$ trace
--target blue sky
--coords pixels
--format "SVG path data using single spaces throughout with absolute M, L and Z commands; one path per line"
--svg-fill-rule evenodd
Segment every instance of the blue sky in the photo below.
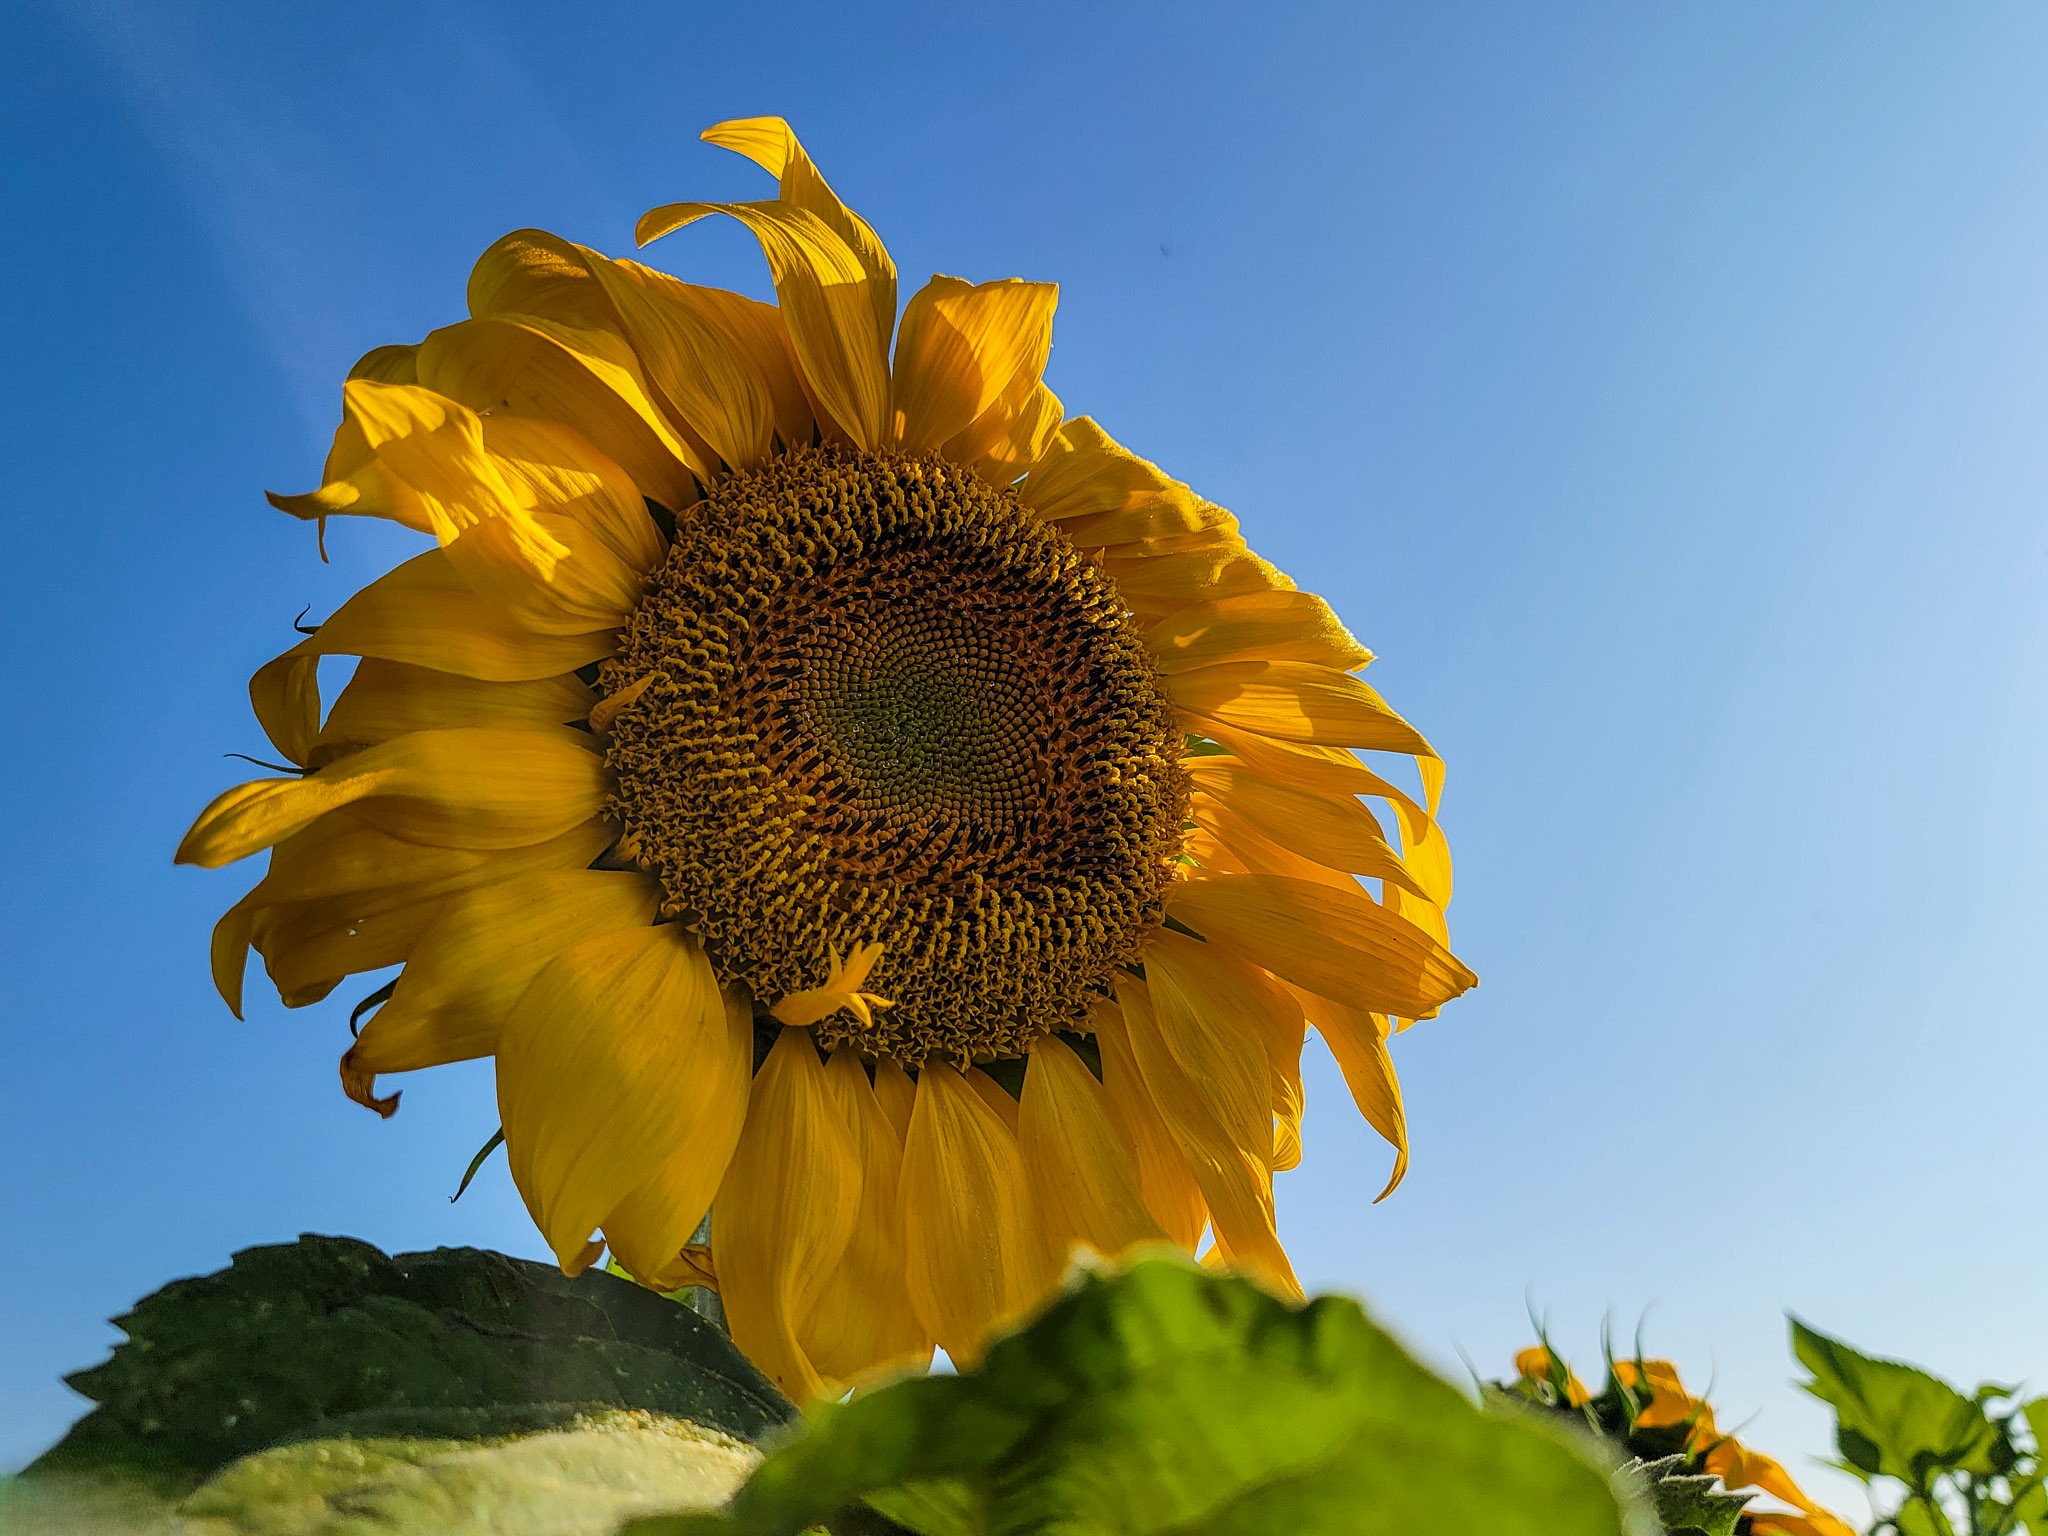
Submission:
M 759 174 L 694 135 L 728 115 L 782 113 L 904 270 L 1060 282 L 1052 383 L 1065 400 L 1238 513 L 1263 551 L 1329 596 L 1379 657 L 1371 676 L 1448 758 L 1456 940 L 1484 986 L 1397 1042 L 1416 1148 L 1407 1185 L 1371 1208 L 1388 1160 L 1314 1053 L 1304 1167 L 1281 1180 L 1283 1233 L 1311 1286 L 1357 1291 L 1432 1359 L 1502 1370 L 1538 1309 L 1563 1343 L 1590 1354 L 1604 1317 L 1673 1356 L 1795 1469 L 1825 1447 L 1823 1413 L 1792 1389 L 1782 1311 L 1959 1376 L 2048 1379 L 2041 1140 L 2048 725 L 2048 14 L 2037 7 L 1490 5 L 1166 6 L 697 6 L 28 4 L 0 20 L 0 107 L 13 366 L 0 379 L 9 476 L 0 949 L 11 1102 L 0 1122 L 0 1209 L 14 1259 L 0 1270 L 0 1468 L 27 1459 L 82 1406 L 55 1378 L 103 1354 L 109 1315 L 164 1280 L 302 1230 L 349 1231 L 392 1249 L 462 1242 L 541 1251 L 499 1163 L 454 1207 L 454 1179 L 496 1120 L 486 1068 L 421 1075 L 388 1125 L 341 1098 L 342 1005 L 229 1017 L 206 982 L 205 935 L 254 873 L 173 869 L 177 835 L 259 741 L 242 685 L 307 604 L 321 614 L 400 553 L 373 529 L 340 530 L 331 567 L 260 492 L 313 485 L 350 361 L 458 316 L 468 264 L 499 233 L 533 224 L 621 253 L 643 208 L 679 198 L 762 195 Z M 764 292 L 759 256 L 736 230 L 672 236 L 655 259 L 696 279 Z

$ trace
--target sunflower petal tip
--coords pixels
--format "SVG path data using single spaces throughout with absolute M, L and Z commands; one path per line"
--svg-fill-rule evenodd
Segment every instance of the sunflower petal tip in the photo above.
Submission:
M 352 1046 L 340 1059 L 338 1066 L 344 1092 L 353 1101 L 376 1112 L 380 1118 L 389 1120 L 397 1111 L 403 1090 L 397 1090 L 388 1095 L 380 1096 L 375 1093 L 376 1074 L 363 1068 L 355 1060 L 357 1048 Z
M 266 490 L 264 496 L 271 507 L 303 521 L 316 521 L 347 510 L 360 500 L 361 493 L 356 487 L 344 481 L 338 481 L 309 493 L 287 494 Z
M 203 824 L 196 823 L 181 840 L 173 856 L 174 865 L 213 868 L 221 867 L 226 861 L 211 858 L 207 839 L 203 834 Z

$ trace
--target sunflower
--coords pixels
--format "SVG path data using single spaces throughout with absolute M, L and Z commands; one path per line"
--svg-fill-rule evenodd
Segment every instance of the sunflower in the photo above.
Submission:
M 1544 1344 L 1518 1352 L 1515 1362 L 1520 1393 L 1548 1406 L 1569 1409 L 1589 1418 L 1601 1432 L 1621 1442 L 1631 1453 L 1649 1461 L 1672 1455 L 1683 1456 L 1690 1467 L 1717 1478 L 1729 1492 L 1767 1494 L 1793 1507 L 1790 1511 L 1744 1510 L 1738 1526 L 1744 1536 L 1856 1536 L 1852 1527 L 1811 1500 L 1776 1459 L 1750 1449 L 1717 1428 L 1711 1404 L 1687 1390 L 1674 1363 L 1663 1359 L 1609 1361 L 1609 1379 L 1599 1397 L 1589 1392 L 1559 1356 Z
M 1045 384 L 1055 287 L 934 277 L 898 314 L 896 270 L 872 228 L 840 202 L 779 118 L 708 130 L 779 180 L 772 200 L 659 207 L 638 224 L 642 244 L 716 213 L 740 221 L 766 253 L 776 305 L 701 286 L 531 230 L 498 241 L 474 268 L 467 319 L 357 364 L 320 489 L 271 501 L 301 519 L 375 515 L 430 536 L 433 545 L 370 584 L 251 680 L 256 717 L 295 772 L 231 788 L 201 814 L 177 856 L 211 868 L 269 849 L 269 870 L 215 931 L 215 981 L 239 1013 L 246 951 L 258 950 L 287 1007 L 318 1001 L 351 974 L 402 965 L 340 1065 L 346 1092 L 387 1115 L 377 1076 L 491 1055 L 512 1176 L 565 1272 L 604 1252 L 648 1286 L 715 1285 L 736 1341 L 797 1399 L 949 1352 L 962 1360 L 1052 1288 L 1072 1254 L 1167 1240 L 1299 1293 L 1275 1231 L 1272 1175 L 1298 1160 L 1304 1029 L 1322 1031 L 1365 1117 L 1407 1157 L 1388 1036 L 1475 983 L 1445 944 L 1450 868 L 1435 816 L 1441 769 L 1427 742 L 1354 675 L 1370 658 L 1329 609 L 1248 549 L 1233 517 L 1064 409 Z M 1412 757 L 1419 794 L 1381 777 L 1354 749 Z M 318 668 L 330 656 L 356 660 L 324 718 Z

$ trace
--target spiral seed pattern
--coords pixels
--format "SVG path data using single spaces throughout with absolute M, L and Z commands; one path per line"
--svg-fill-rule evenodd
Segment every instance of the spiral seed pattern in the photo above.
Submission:
M 1018 1056 L 1047 1031 L 1084 1029 L 1089 998 L 1119 965 L 1133 961 L 1161 920 L 1188 800 L 1177 725 L 1153 663 L 1110 582 L 1007 492 L 938 459 L 812 447 L 719 482 L 687 518 L 598 685 L 608 697 L 639 687 L 613 722 L 608 750 L 625 853 L 659 877 L 667 912 L 701 935 L 723 979 L 744 982 L 763 1005 L 824 980 L 828 950 L 877 939 L 888 946 L 868 988 L 895 1001 L 866 1027 L 844 1011 L 814 1026 L 820 1040 L 917 1065 L 934 1054 L 963 1063 Z

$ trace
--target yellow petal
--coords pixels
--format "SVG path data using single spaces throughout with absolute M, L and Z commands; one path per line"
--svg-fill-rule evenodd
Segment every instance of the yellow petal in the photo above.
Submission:
M 907 1139 L 915 1101 L 915 1085 L 904 1070 L 892 1060 L 883 1058 L 873 1064 L 873 1087 L 877 1101 L 894 1133 L 900 1146 Z
M 1261 590 L 1194 603 L 1164 617 L 1148 629 L 1147 642 L 1164 672 L 1173 673 L 1231 661 L 1287 660 L 1308 662 L 1348 672 L 1369 663 L 1373 654 L 1355 640 L 1322 597 L 1299 591 Z
M 607 789 L 602 760 L 588 747 L 589 737 L 567 730 L 506 726 L 415 732 L 339 760 L 302 778 L 258 780 L 223 792 L 201 815 L 179 847 L 177 861 L 214 868 L 272 846 L 333 810 L 352 805 L 362 819 L 401 838 L 444 846 L 481 849 L 534 845 L 567 832 L 600 813 Z
M 386 518 L 419 532 L 431 532 L 425 508 L 417 496 L 396 481 L 379 462 L 356 419 L 345 410 L 343 422 L 337 427 L 325 463 L 320 487 L 314 492 L 290 495 L 266 492 L 266 498 L 274 508 L 304 520 L 324 521 L 326 517 L 340 514 Z M 374 383 L 417 384 L 416 372 L 389 370 L 373 366 L 369 371 L 350 375 Z
M 1045 1270 L 1032 1230 L 1024 1172 L 1013 1132 L 956 1068 L 934 1058 L 920 1072 L 900 1183 L 907 1280 L 913 1306 L 932 1338 L 964 1369 L 977 1360 L 993 1332 L 1013 1322 L 1049 1288 L 1053 1277 Z
M 1262 736 L 1283 740 L 1435 756 L 1428 743 L 1359 678 L 1332 668 L 1296 661 L 1254 661 L 1217 664 L 1175 674 L 1168 682 L 1174 706 L 1200 731 L 1208 719 Z
M 287 1007 L 317 1000 L 349 973 L 400 961 L 443 900 L 458 893 L 536 870 L 584 868 L 614 837 L 605 824 L 591 821 L 554 840 L 524 848 L 490 851 L 436 849 L 392 837 L 343 814 L 323 819 L 274 848 L 269 872 L 221 922 L 214 934 L 213 963 L 216 986 L 239 1016 L 247 947 L 259 945 L 271 974 L 286 988 Z M 417 918 L 416 931 L 399 925 L 400 911 Z
M 255 916 L 250 942 L 264 960 L 267 974 L 286 1008 L 304 1007 L 327 996 L 344 977 L 402 963 L 445 903 L 446 894 L 390 888 L 325 901 L 268 906 Z
M 561 676 L 613 653 L 617 643 L 616 631 L 598 630 L 586 634 L 539 636 L 519 626 L 501 606 L 479 595 L 440 550 L 430 550 L 395 568 L 354 595 L 312 635 L 260 668 L 250 681 L 251 702 L 264 731 L 291 762 L 304 763 L 321 728 L 317 665 L 320 656 L 350 655 L 398 661 L 489 681 L 522 681 Z
M 951 462 L 964 464 L 993 484 L 1007 486 L 1024 474 L 1047 453 L 1062 423 L 1065 410 L 1057 396 L 1042 383 L 1020 374 L 1011 387 L 965 428 L 944 443 L 941 454 Z
M 236 1018 L 242 1019 L 247 954 L 252 940 L 256 915 L 260 908 L 259 892 L 254 890 L 226 911 L 216 924 L 210 941 L 210 968 L 217 990 Z
M 852 250 L 869 279 L 876 322 L 885 339 L 896 316 L 896 273 L 892 262 L 874 229 L 842 203 L 818 171 L 786 121 L 775 116 L 723 121 L 703 131 L 700 139 L 746 156 L 778 180 L 778 199 L 816 216 Z
M 534 508 L 532 521 L 557 541 L 564 553 L 546 573 L 513 556 L 505 540 L 473 533 L 457 539 L 443 548 L 448 560 L 470 585 L 522 630 L 539 635 L 575 636 L 623 627 L 636 608 L 652 563 L 637 568 L 619 557 L 600 534 L 579 520 L 548 509 Z M 495 464 L 526 493 L 530 491 L 529 475 L 574 473 L 560 466 L 520 465 L 511 459 L 498 459 Z M 610 488 L 594 492 L 645 518 L 644 504 L 624 481 L 625 496 Z M 544 428 L 542 424 L 507 422 L 511 430 Z
M 1208 1211 L 1184 1155 L 1143 1082 L 1120 1005 L 1112 999 L 1099 999 L 1092 1009 L 1092 1024 L 1101 1053 L 1104 1109 L 1122 1142 L 1133 1149 L 1133 1165 L 1140 1195 L 1150 1217 L 1168 1239 L 1187 1252 L 1193 1253 L 1208 1222 Z
M 613 262 L 586 252 L 592 272 L 605 289 L 659 399 L 731 469 L 748 469 L 767 460 L 779 436 L 785 444 L 809 443 L 812 423 L 796 373 L 795 353 L 776 309 L 725 291 L 694 286 L 630 261 Z
M 1387 1046 L 1388 1023 L 1384 1017 L 1305 992 L 1297 992 L 1307 1017 L 1329 1046 L 1361 1115 L 1397 1152 L 1390 1180 L 1374 1201 L 1383 1200 L 1402 1182 L 1409 1164 L 1409 1143 L 1400 1085 Z
M 372 658 L 361 661 L 331 710 L 312 754 L 316 767 L 322 750 L 331 758 L 338 750 L 375 744 L 413 731 L 458 726 L 516 723 L 559 726 L 588 718 L 595 700 L 592 691 L 573 675 L 523 682 L 488 682 L 402 663 Z
M 789 993 L 774 1003 L 769 1012 L 783 1024 L 799 1027 L 809 1027 L 843 1010 L 853 1013 L 864 1026 L 871 1024 L 873 1011 L 894 1006 L 891 999 L 863 990 L 866 979 L 886 947 L 882 942 L 856 943 L 843 959 L 835 948 L 828 953 L 828 974 L 822 984 Z
M 1274 1172 L 1284 1172 L 1299 1166 L 1302 1152 L 1300 1125 L 1305 1098 L 1297 1057 L 1293 1073 L 1275 1070 L 1273 1078 L 1274 1151 L 1270 1165 Z
M 639 872 L 580 870 L 539 871 L 452 896 L 414 946 L 390 999 L 370 1020 L 341 1062 L 344 1078 L 410 1070 L 492 1054 L 502 1024 L 528 983 L 556 955 L 592 937 L 653 923 L 660 893 L 653 880 Z
M 557 837 L 525 847 L 490 850 L 435 847 L 393 836 L 346 813 L 323 819 L 273 848 L 269 871 L 257 889 L 267 904 L 299 903 L 387 890 L 446 895 L 532 871 L 585 868 L 613 840 L 613 830 L 601 820 L 590 820 Z
M 1448 928 L 1442 909 L 1426 898 L 1410 890 L 1389 886 L 1384 891 L 1384 905 L 1391 912 L 1425 932 L 1441 947 L 1449 948 Z
M 1361 763 L 1347 748 L 1319 746 L 1300 742 L 1282 742 L 1209 721 L 1202 731 L 1258 772 L 1325 793 L 1377 797 L 1394 806 L 1402 834 L 1402 863 L 1437 907 L 1447 906 L 1452 890 L 1452 869 L 1446 842 L 1429 809 Z M 1417 760 L 1427 779 L 1438 760 L 1430 757 Z
M 850 1126 L 845 1124 L 808 1031 L 784 1028 L 756 1077 L 746 1125 L 714 1207 L 712 1240 L 724 1306 L 733 1340 L 787 1395 L 800 1404 L 830 1389 L 825 1375 L 800 1342 L 797 1329 L 848 1250 L 862 1201 L 863 1163 Z
M 466 294 L 470 313 L 475 318 L 528 316 L 548 320 L 581 331 L 619 330 L 617 311 L 589 269 L 587 250 L 550 232 L 527 229 L 507 234 L 487 249 L 474 265 Z
M 517 560 L 545 578 L 568 551 L 535 522 L 484 446 L 481 418 L 460 403 L 429 388 L 413 385 L 391 385 L 358 379 L 344 384 L 344 416 L 355 424 L 380 465 L 416 499 L 426 525 L 444 547 L 465 535 L 501 547 L 507 559 Z
M 871 1085 L 857 1052 L 845 1047 L 835 1052 L 826 1066 L 825 1086 L 842 1123 L 848 1128 L 861 1169 L 859 1210 L 843 1254 L 825 1273 L 825 1280 L 798 1330 L 803 1350 L 827 1380 L 852 1383 L 884 1373 L 921 1370 L 929 1366 L 933 1345 L 910 1302 L 906 1279 L 899 1199 L 902 1140 Z M 896 1076 L 909 1085 L 898 1067 Z
M 747 1112 L 748 1076 L 752 1059 L 752 1011 L 743 993 L 727 988 L 709 1011 L 723 1019 L 723 1029 L 706 1017 L 715 1061 L 697 1099 L 679 1099 L 675 1107 L 701 1117 L 680 1128 L 682 1138 L 672 1153 L 658 1160 L 652 1177 L 628 1195 L 601 1223 L 606 1240 L 626 1268 L 656 1290 L 669 1291 L 707 1279 L 708 1250 L 686 1240 L 699 1228 L 725 1173 Z
M 419 349 L 416 344 L 380 346 L 363 355 L 349 371 L 347 377 L 366 379 L 389 384 L 417 384 L 417 356 Z
M 1376 820 L 1353 795 L 1332 796 L 1258 773 L 1238 759 L 1213 756 L 1189 758 L 1184 764 L 1197 790 L 1191 813 L 1198 822 L 1214 825 L 1228 839 L 1228 817 L 1241 818 L 1262 837 L 1325 868 L 1392 882 L 1421 894 L 1421 888 L 1387 843 Z
M 1102 549 L 1098 561 L 1115 581 L 1120 594 L 1142 621 L 1155 621 L 1193 602 L 1245 593 L 1272 590 L 1291 590 L 1294 584 L 1275 567 L 1251 551 L 1233 531 L 1222 527 L 1180 548 L 1139 543 Z
M 1427 1016 L 1478 982 L 1474 973 L 1419 928 L 1377 905 L 1362 890 L 1354 896 L 1310 881 L 1276 875 L 1246 874 L 1198 878 L 1178 882 L 1169 895 L 1169 912 L 1177 920 L 1297 986 L 1366 1010 L 1412 1018 Z
M 888 401 L 887 355 L 891 316 L 884 320 L 876 303 L 876 282 L 841 236 L 810 210 L 781 202 L 720 204 L 680 202 L 645 214 L 637 232 L 642 244 L 704 217 L 722 213 L 732 217 L 754 234 L 766 257 L 795 352 L 814 395 L 832 423 L 859 449 L 883 445 Z
M 538 1226 L 566 1273 L 581 1267 L 592 1230 L 602 1227 L 623 1264 L 636 1274 L 653 1275 L 671 1265 L 706 1211 L 731 1157 L 746 1113 L 751 1047 L 749 1022 L 725 1004 L 703 952 L 673 924 L 626 929 L 587 940 L 556 956 L 535 976 L 505 1020 L 497 1051 L 498 1100 L 512 1174 Z
M 1285 1291 L 1299 1291 L 1275 1228 L 1271 1184 L 1274 1143 L 1270 1042 L 1287 1027 L 1287 1008 L 1216 948 L 1167 929 L 1155 935 L 1145 948 L 1146 980 L 1141 997 L 1135 988 L 1126 1000 L 1125 1015 L 1138 1066 L 1203 1191 L 1219 1241 L 1227 1243 L 1234 1257 Z
M 1017 1133 L 1019 1119 L 1019 1103 L 1010 1093 L 985 1072 L 977 1068 L 970 1068 L 964 1074 L 967 1084 L 977 1095 L 1003 1122 L 1013 1136 Z
M 1306 858 L 1276 844 L 1223 805 L 1199 795 L 1189 811 L 1193 822 L 1182 848 L 1193 866 L 1203 874 L 1246 873 L 1288 876 L 1326 885 L 1348 896 L 1362 893 L 1355 875 Z
M 1060 429 L 1047 455 L 1030 472 L 1019 489 L 1022 501 L 1084 549 L 1148 541 L 1162 536 L 1192 533 L 1220 525 L 1228 515 L 1114 441 L 1089 417 L 1069 419 Z
M 629 343 L 613 329 L 576 327 L 540 317 L 494 315 L 462 321 L 431 333 L 422 344 L 419 363 L 421 382 L 475 410 L 558 422 L 603 448 L 643 494 L 673 511 L 694 502 L 696 480 L 710 477 L 711 467 L 700 452 L 676 431 L 653 400 L 650 385 Z
M 1045 1036 L 1032 1047 L 1024 1083 L 1017 1132 L 1020 1155 L 1048 1265 L 1056 1273 L 1064 1270 L 1076 1246 L 1113 1259 L 1137 1244 L 1165 1242 L 1165 1235 L 1150 1217 L 1139 1192 L 1132 1150 L 1117 1134 L 1104 1101 L 1103 1087 L 1071 1048 L 1056 1036 Z
M 644 578 L 666 559 L 669 544 L 648 510 L 647 499 L 624 467 L 571 427 L 556 422 L 496 414 L 484 421 L 483 440 L 495 463 L 517 495 L 533 504 L 536 518 L 588 566 L 569 575 L 593 594 L 585 602 L 635 603 Z
M 895 440 L 911 452 L 939 447 L 965 431 L 1022 384 L 1027 399 L 1043 373 L 1050 350 L 1057 286 L 1011 279 L 975 285 L 956 278 L 936 276 L 908 302 L 897 342 L 892 385 Z
M 1818 1507 L 1800 1488 L 1781 1464 L 1767 1455 L 1749 1449 L 1729 1435 L 1705 1451 L 1703 1470 L 1719 1477 L 1728 1490 L 1757 1488 L 1810 1514 L 1819 1512 Z

